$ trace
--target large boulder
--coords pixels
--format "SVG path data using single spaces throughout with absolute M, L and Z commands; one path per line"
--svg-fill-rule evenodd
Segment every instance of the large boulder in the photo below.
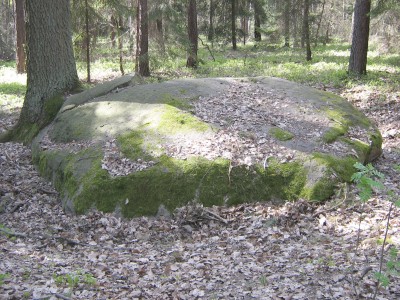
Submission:
M 368 162 L 380 155 L 382 139 L 376 126 L 348 102 L 336 95 L 277 78 L 221 78 L 183 79 L 151 84 L 133 84 L 137 77 L 125 76 L 69 98 L 51 125 L 41 131 L 33 143 L 33 155 L 41 173 L 51 180 L 60 193 L 66 211 L 81 213 L 93 208 L 108 212 L 119 211 L 125 217 L 156 214 L 161 206 L 171 210 L 194 199 L 206 205 L 227 205 L 255 201 L 283 201 L 303 198 L 313 201 L 324 201 L 332 195 L 338 183 L 350 180 L 355 162 Z

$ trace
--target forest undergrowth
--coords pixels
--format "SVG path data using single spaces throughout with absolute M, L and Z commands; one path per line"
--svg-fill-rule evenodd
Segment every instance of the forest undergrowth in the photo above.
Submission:
M 377 190 L 364 205 L 354 184 L 342 184 L 331 200 L 319 206 L 301 200 L 278 206 L 262 202 L 230 207 L 206 208 L 194 203 L 176 210 L 171 218 L 142 217 L 130 220 L 121 219 L 116 215 L 93 211 L 84 216 L 70 216 L 63 212 L 57 193 L 50 184 L 40 177 L 32 164 L 29 147 L 16 143 L 0 144 L 0 299 L 362 299 L 374 297 L 377 281 L 373 274 L 379 269 L 382 246 L 390 203 L 384 191 Z M 301 50 L 268 48 L 261 46 L 248 45 L 237 51 L 201 50 L 200 57 L 203 62 L 197 70 L 187 70 L 183 59 L 167 57 L 153 58 L 153 77 L 145 80 L 151 82 L 180 77 L 269 76 L 282 77 L 341 95 L 376 122 L 384 138 L 383 155 L 372 164 L 384 175 L 383 185 L 398 197 L 400 193 L 400 55 L 381 55 L 372 49 L 369 54 L 368 75 L 360 78 L 349 78 L 346 73 L 349 45 L 331 45 L 315 49 L 312 61 L 306 63 Z M 14 62 L 0 62 L 0 133 L 15 124 L 22 105 L 26 76 L 14 74 Z M 385 272 L 386 262 L 400 259 L 399 255 L 391 256 L 392 250 L 400 248 L 400 211 L 395 207 L 392 212 L 383 256 Z M 119 75 L 118 62 L 104 58 L 92 65 L 94 82 L 99 82 Z M 376 299 L 400 299 L 400 276 L 394 273 L 388 274 L 389 284 L 379 286 Z

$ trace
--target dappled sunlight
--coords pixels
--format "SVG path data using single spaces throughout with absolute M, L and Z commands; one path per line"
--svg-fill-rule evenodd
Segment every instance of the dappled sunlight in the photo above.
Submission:
M 350 50 L 329 50 L 325 51 L 321 51 L 321 55 L 322 54 L 325 56 L 331 56 L 338 57 L 349 58 L 350 54 Z
M 17 74 L 17 73 L 14 67 L 0 67 L 0 84 L 5 83 L 18 83 L 24 85 L 26 85 L 26 73 L 24 74 Z

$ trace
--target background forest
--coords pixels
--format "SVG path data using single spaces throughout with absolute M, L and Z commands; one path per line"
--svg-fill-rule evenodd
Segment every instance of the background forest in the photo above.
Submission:
M 271 67 L 264 67 L 263 62 L 277 64 L 282 56 L 295 55 L 286 62 L 301 65 L 305 65 L 307 39 L 313 53 L 314 64 L 319 62 L 334 63 L 332 56 L 341 57 L 346 56 L 347 45 L 351 42 L 352 16 L 355 1 L 349 0 L 234 0 L 226 0 L 220 1 L 197 1 L 197 28 L 199 41 L 198 69 L 193 76 L 273 75 L 281 77 L 289 77 L 284 74 L 275 74 Z M 169 77 L 190 76 L 191 71 L 183 69 L 191 43 L 188 34 L 188 1 L 178 0 L 169 0 L 139 1 L 87 0 L 85 1 L 71 1 L 73 24 L 73 41 L 76 59 L 81 70 L 85 70 L 87 79 L 98 78 L 96 68 L 106 69 L 123 73 L 133 71 L 136 58 L 139 54 L 138 32 L 142 34 L 139 11 L 141 4 L 145 3 L 148 14 L 148 27 L 145 33 L 149 43 L 148 56 L 151 74 L 162 78 Z M 370 33 L 371 49 L 380 54 L 397 53 L 399 42 L 399 23 L 400 8 L 398 3 L 393 0 L 372 1 Z M 16 26 L 23 21 L 23 12 L 14 9 L 15 5 L 22 7 L 23 0 L 2 0 L 0 11 L 1 18 L 0 35 L 0 59 L 5 60 L 15 59 L 16 51 L 24 46 L 16 47 Z M 337 54 L 321 53 L 321 46 L 337 44 Z M 302 67 L 293 65 L 293 71 Z M 231 52 L 237 48 L 240 53 Z M 87 62 L 92 64 L 91 72 Z M 235 66 L 235 60 L 241 62 Z M 23 44 L 23 38 L 19 43 Z

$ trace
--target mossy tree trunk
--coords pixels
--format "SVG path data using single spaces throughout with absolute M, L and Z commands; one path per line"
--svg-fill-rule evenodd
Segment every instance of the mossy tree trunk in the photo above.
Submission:
M 76 68 L 72 45 L 72 38 L 69 0 L 37 0 L 33 1 L 26 1 L 26 31 L 27 53 L 27 89 L 24 102 L 18 123 L 13 129 L 4 136 L 0 140 L 16 140 L 29 143 L 38 132 L 52 121 L 63 104 L 65 94 L 76 89 L 80 86 Z

